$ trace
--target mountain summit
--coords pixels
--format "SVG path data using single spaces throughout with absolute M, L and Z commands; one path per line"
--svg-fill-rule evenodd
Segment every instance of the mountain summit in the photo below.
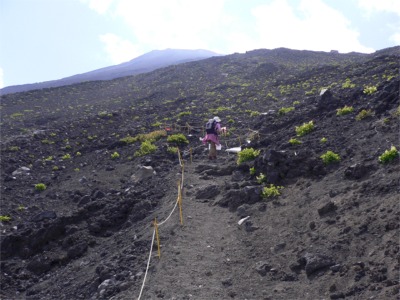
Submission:
M 116 65 L 103 68 L 80 74 L 75 75 L 57 80 L 48 81 L 39 83 L 28 84 L 11 86 L 1 89 L 1 94 L 7 94 L 51 87 L 58 87 L 87 81 L 108 80 L 122 77 L 135 75 L 152 71 L 156 69 L 182 63 L 204 59 L 214 56 L 218 56 L 221 55 L 211 51 L 199 49 L 195 50 L 177 49 L 166 49 L 164 50 L 154 50 L 140 56 L 127 62 Z

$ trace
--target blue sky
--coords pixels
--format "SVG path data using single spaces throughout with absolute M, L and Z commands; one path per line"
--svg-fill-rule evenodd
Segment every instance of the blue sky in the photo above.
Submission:
M 169 48 L 184 49 L 207 49 L 221 54 L 242 53 L 249 50 L 264 48 L 269 49 L 284 47 L 295 49 L 323 51 L 338 50 L 343 53 L 353 51 L 366 53 L 400 44 L 400 0 L 394 0 L 128 0 L 0 0 L 0 87 L 54 80 L 128 61 L 152 50 Z

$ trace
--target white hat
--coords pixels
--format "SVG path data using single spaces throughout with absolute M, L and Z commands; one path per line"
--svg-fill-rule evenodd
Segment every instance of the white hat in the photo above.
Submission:
M 221 122 L 221 119 L 217 116 L 215 116 L 214 119 L 216 122 Z

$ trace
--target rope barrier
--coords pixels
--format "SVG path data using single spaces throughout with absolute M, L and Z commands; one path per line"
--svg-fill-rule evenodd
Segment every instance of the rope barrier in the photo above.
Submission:
M 146 279 L 148 272 L 151 259 L 151 257 L 154 241 L 155 235 L 155 231 L 154 229 L 153 233 L 151 245 L 150 251 L 149 255 L 146 269 L 143 282 L 141 288 L 138 298 L 138 300 L 140 300 L 142 293 L 144 289 Z
M 167 218 L 163 222 L 157 223 L 156 217 L 153 223 L 154 227 L 149 256 L 144 277 L 140 292 L 138 298 L 138 300 L 141 298 L 144 288 L 149 268 L 152 254 L 155 237 L 157 238 L 158 253 L 158 257 L 161 258 L 160 243 L 158 231 L 158 228 L 169 220 L 176 208 L 179 204 L 180 218 L 180 222 L 182 226 L 183 224 L 182 201 L 182 194 L 184 178 L 184 164 L 179 150 L 178 148 L 178 153 L 179 163 L 181 167 L 181 172 L 182 174 L 181 179 L 178 183 L 178 196 L 174 206 Z

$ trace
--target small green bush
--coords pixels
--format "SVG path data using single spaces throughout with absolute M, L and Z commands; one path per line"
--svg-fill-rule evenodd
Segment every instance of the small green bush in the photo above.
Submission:
M 346 115 L 354 111 L 354 108 L 350 106 L 346 106 L 346 105 L 342 108 L 337 109 L 337 111 L 336 115 L 343 116 L 341 115 Z
M 308 123 L 303 123 L 303 125 L 294 127 L 297 134 L 297 136 L 303 136 L 313 131 L 314 129 L 314 125 L 313 121 L 309 121 Z
M 168 153 L 173 154 L 177 154 L 178 152 L 178 147 L 168 147 L 167 150 Z
M 178 113 L 177 117 L 179 118 L 186 115 L 191 115 L 192 114 L 191 111 L 185 111 Z
M 267 181 L 267 178 L 265 174 L 261 173 L 260 174 L 259 176 L 256 176 L 256 179 L 259 184 L 261 184 Z
M 3 215 L 0 215 L 0 221 L 3 222 L 9 222 L 11 219 L 11 217 Z
M 358 121 L 359 121 L 368 117 L 372 115 L 372 111 L 371 110 L 367 110 L 363 109 L 363 110 L 359 112 L 355 119 Z
M 340 161 L 340 159 L 341 159 L 339 155 L 329 150 L 324 154 L 320 156 L 320 157 L 326 165 L 332 163 Z
M 284 115 L 294 110 L 296 108 L 294 107 L 283 107 L 278 110 L 278 115 Z
M 120 156 L 118 152 L 115 152 L 111 154 L 111 159 L 118 159 Z
M 348 78 L 347 77 L 345 81 L 342 85 L 342 88 L 354 88 L 355 86 L 356 85 L 350 82 L 352 81 Z
M 283 188 L 283 186 L 276 186 L 272 184 L 270 184 L 270 185 L 263 188 L 261 195 L 263 198 L 267 198 L 276 197 L 282 194 L 280 192 Z
M 128 136 L 119 140 L 121 141 L 119 142 L 122 142 L 126 144 L 131 144 L 137 141 L 138 139 L 136 137 Z
M 391 149 L 389 150 L 385 150 L 385 152 L 380 156 L 379 157 L 379 162 L 383 163 L 387 163 L 394 160 L 395 159 L 399 156 L 399 152 L 396 148 L 395 146 L 391 146 Z
M 251 167 L 249 171 L 250 171 L 250 175 L 255 175 L 256 174 L 256 170 L 255 167 Z
M 134 153 L 134 156 L 137 157 L 144 156 L 153 153 L 157 150 L 157 146 L 153 144 L 149 141 L 146 141 L 142 142 L 139 150 Z
M 326 143 L 327 142 L 327 138 L 326 137 L 322 137 L 324 138 L 321 138 L 320 142 L 322 143 Z
M 39 191 L 43 191 L 46 190 L 47 186 L 43 183 L 37 183 L 39 184 L 35 184 L 35 190 Z
M 377 87 L 375 86 L 367 86 L 365 87 L 364 88 L 363 93 L 369 95 L 370 95 L 376 92 L 377 91 Z
M 238 155 L 237 164 L 241 164 L 241 163 L 255 159 L 260 154 L 260 150 L 256 150 L 252 148 L 246 148 L 239 152 Z
M 69 154 L 64 154 L 66 155 L 62 156 L 62 160 L 66 160 L 71 159 L 71 155 Z
M 178 145 L 188 144 L 189 142 L 186 137 L 185 135 L 181 134 L 174 134 L 169 136 L 168 135 L 167 142 Z
M 298 145 L 303 143 L 299 140 L 295 138 L 291 138 L 289 141 L 290 144 L 293 145 Z

